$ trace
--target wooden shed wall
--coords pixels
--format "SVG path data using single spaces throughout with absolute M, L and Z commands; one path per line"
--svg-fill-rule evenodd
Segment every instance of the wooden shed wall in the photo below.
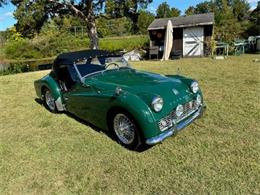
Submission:
M 174 28 L 173 31 L 173 46 L 172 51 L 174 54 L 178 54 L 182 55 L 183 53 L 183 28 Z
M 174 28 L 173 31 L 173 46 L 172 50 L 173 54 L 180 54 L 182 57 L 183 53 L 183 28 Z M 165 31 L 165 29 L 161 29 L 161 30 L 149 30 L 150 40 L 153 41 L 153 46 L 162 46 L 164 41 Z M 208 55 L 210 50 L 210 43 L 213 32 L 213 25 L 204 25 L 204 56 Z M 158 38 L 158 35 L 162 35 L 160 36 Z M 187 28 L 191 28 L 193 27 L 189 27 Z
M 206 56 L 210 54 L 209 51 L 210 53 L 210 46 L 211 38 L 213 34 L 213 25 L 205 25 L 204 28 L 204 56 Z

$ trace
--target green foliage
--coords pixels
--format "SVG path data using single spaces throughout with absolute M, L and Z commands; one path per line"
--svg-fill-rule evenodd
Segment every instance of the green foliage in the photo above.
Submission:
M 7 42 L 5 48 L 5 53 L 8 58 L 13 59 L 25 59 L 36 58 L 40 58 L 41 56 L 41 55 L 40 51 L 35 49 L 33 44 L 31 44 L 31 41 L 27 39 L 21 39 L 17 40 L 12 40 Z
M 194 15 L 195 13 L 195 7 L 193 6 L 188 7 L 185 11 L 185 15 Z
M 156 12 L 157 15 L 155 16 L 158 18 L 164 18 L 175 17 L 180 16 L 181 12 L 179 9 L 172 7 L 174 8 L 170 8 L 169 4 L 166 2 L 164 2 L 160 4 L 157 9 Z
M 233 0 L 232 5 L 232 9 L 234 17 L 239 21 L 241 21 L 245 20 L 245 18 L 249 16 L 250 5 L 249 4 L 246 0 Z
M 130 22 L 132 21 L 125 17 L 114 19 L 107 19 L 102 17 L 102 18 L 97 19 L 97 27 L 98 33 L 100 38 L 104 37 L 121 36 L 126 35 L 130 35 L 132 23 Z
M 157 16 L 156 14 L 157 18 L 167 18 L 171 16 L 171 10 L 169 4 L 166 2 L 164 2 L 160 4 L 157 9 L 156 12 Z
M 140 34 L 146 34 L 148 33 L 147 29 L 148 27 L 152 22 L 155 18 L 155 17 L 151 12 L 142 10 L 139 13 L 139 15 L 137 24 L 139 31 Z
M 134 49 L 146 48 L 149 44 L 149 40 L 148 36 L 130 36 L 128 37 L 110 38 L 105 38 L 100 40 L 100 48 L 105 50 L 112 51 L 117 51 L 124 50 L 130 51 Z
M 27 72 L 31 71 L 31 69 L 29 65 L 27 64 L 16 62 L 18 63 L 12 63 L 7 67 L 9 68 L 2 70 L 4 71 L 0 71 L 0 75 L 16 74 L 18 73 Z
M 186 15 L 200 14 L 214 12 L 215 14 L 215 32 L 216 38 L 220 39 L 224 41 L 231 42 L 238 38 L 245 35 L 246 29 L 248 28 L 249 24 L 247 19 L 249 14 L 249 10 L 250 8 L 249 3 L 245 0 L 218 0 L 214 1 L 205 1 L 200 3 L 195 6 L 190 6 L 185 12 Z
M 148 4 L 152 2 L 152 0 L 107 0 L 106 2 L 105 11 L 106 15 L 113 18 L 123 17 L 127 17 L 128 18 L 132 21 L 131 30 L 132 33 L 137 33 L 138 31 L 137 23 L 139 15 L 139 10 L 147 8 Z
M 250 17 L 250 21 L 249 28 L 247 30 L 247 34 L 250 36 L 255 36 L 260 35 L 260 2 L 259 0 L 257 7 L 251 12 Z
M 215 27 L 216 36 L 228 42 L 232 42 L 236 39 L 239 39 L 244 33 L 248 27 L 248 21 L 244 19 L 248 15 L 249 11 L 249 7 L 247 2 L 243 0 L 234 0 L 230 1 L 226 0 L 222 0 L 221 2 L 217 1 L 215 6 L 216 10 L 215 14 L 216 29 Z
M 181 15 L 181 10 L 178 9 L 174 7 L 172 7 L 171 10 L 171 17 L 177 17 Z
M 44 30 L 44 27 L 43 30 L 38 36 L 30 40 L 22 38 L 16 41 L 10 40 L 6 43 L 5 50 L 5 54 L 6 58 L 11 59 L 36 59 L 40 58 L 53 57 L 63 52 L 73 51 L 76 50 L 87 49 L 87 47 L 89 40 L 86 35 L 82 37 L 82 36 L 75 37 L 75 36 L 65 32 L 61 33 L 55 31 L 50 28 L 50 30 Z M 144 48 L 148 46 L 149 40 L 148 36 L 128 36 L 130 37 L 105 38 L 100 40 L 100 49 L 103 49 L 111 51 L 116 51 L 125 49 L 128 51 L 139 48 Z
M 48 10 L 47 8 L 46 1 L 44 0 L 40 0 L 36 2 L 38 3 L 28 0 L 18 0 L 20 1 L 13 0 L 12 3 L 14 3 L 17 7 L 17 8 L 14 13 L 14 17 L 17 19 L 16 28 L 23 36 L 28 37 L 34 37 L 35 34 L 39 32 L 44 23 L 48 20 L 49 16 Z

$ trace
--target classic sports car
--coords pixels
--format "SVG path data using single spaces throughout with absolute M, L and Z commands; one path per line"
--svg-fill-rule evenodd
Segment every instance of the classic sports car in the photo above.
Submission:
M 51 112 L 66 111 L 102 129 L 112 131 L 118 141 L 127 148 L 136 149 L 143 144 L 153 145 L 162 141 L 188 125 L 201 116 L 204 110 L 203 98 L 198 83 L 194 80 L 177 75 L 167 76 L 141 71 L 131 68 L 121 55 L 114 54 L 106 51 L 98 50 L 81 51 L 61 54 L 54 60 L 52 71 L 47 75 L 34 83 L 36 92 L 39 97 L 43 99 L 45 105 Z

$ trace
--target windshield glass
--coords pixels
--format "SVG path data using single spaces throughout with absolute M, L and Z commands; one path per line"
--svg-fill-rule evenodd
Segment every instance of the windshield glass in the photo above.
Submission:
M 103 57 L 98 57 L 90 58 L 86 60 L 79 61 L 76 65 L 77 68 L 82 78 L 83 77 L 84 77 L 96 74 L 97 73 L 99 73 L 110 70 L 119 70 L 123 68 L 131 68 L 127 61 L 122 57 L 107 57 L 101 56 Z

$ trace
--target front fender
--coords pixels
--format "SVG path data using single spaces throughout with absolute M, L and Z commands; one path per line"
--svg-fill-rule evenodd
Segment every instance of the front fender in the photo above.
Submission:
M 116 103 L 112 106 L 120 107 L 126 110 L 130 113 L 131 113 L 137 122 L 142 132 L 145 139 L 152 137 L 159 134 L 160 132 L 157 125 L 156 121 L 154 117 L 153 112 L 147 104 L 139 97 L 138 96 L 128 92 L 124 92 L 124 93 L 119 95 L 115 97 Z

